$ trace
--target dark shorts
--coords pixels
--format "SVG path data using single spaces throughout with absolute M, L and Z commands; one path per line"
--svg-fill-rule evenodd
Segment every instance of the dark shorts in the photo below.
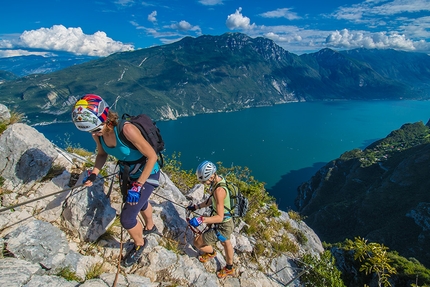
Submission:
M 215 224 L 215 227 L 211 228 L 202 234 L 204 244 L 207 245 L 215 245 L 218 241 L 222 241 L 222 239 L 220 239 L 220 235 L 226 239 L 227 240 L 229 240 L 232 233 L 233 233 L 234 227 L 234 223 L 232 219 L 231 219 L 226 222 Z M 216 235 L 218 231 L 220 234 Z
M 146 210 L 148 206 L 148 201 L 155 188 L 159 186 L 154 182 L 158 182 L 160 174 L 159 170 L 158 172 L 150 175 L 148 179 L 152 183 L 145 182 L 142 187 L 141 194 L 138 204 L 134 205 L 131 205 L 127 203 L 124 203 L 124 206 L 121 212 L 120 219 L 122 226 L 126 229 L 130 229 L 136 226 L 137 222 L 137 217 L 140 211 Z

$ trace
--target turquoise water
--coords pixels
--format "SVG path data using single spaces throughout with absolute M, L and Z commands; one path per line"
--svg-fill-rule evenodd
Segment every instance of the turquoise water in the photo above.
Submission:
M 166 142 L 166 155 L 180 151 L 183 168 L 187 170 L 194 169 L 202 160 L 206 159 L 216 162 L 221 161 L 224 166 L 236 165 L 249 167 L 252 171 L 252 175 L 258 180 L 266 183 L 266 188 L 277 200 L 282 210 L 295 209 L 294 202 L 297 186 L 308 179 L 321 167 L 330 160 L 337 158 L 344 152 L 356 148 L 363 148 L 375 141 L 385 137 L 393 130 L 400 128 L 403 124 L 421 121 L 427 123 L 430 117 L 430 101 L 342 101 L 340 102 L 318 102 L 292 103 L 270 107 L 254 108 L 232 113 L 206 114 L 157 123 Z M 89 150 L 95 150 L 95 145 L 90 134 L 78 131 L 73 124 L 56 124 L 35 127 L 49 139 L 61 147 L 78 144 Z

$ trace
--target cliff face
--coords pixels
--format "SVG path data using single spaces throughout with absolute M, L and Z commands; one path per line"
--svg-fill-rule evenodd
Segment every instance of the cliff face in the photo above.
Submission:
M 330 162 L 309 180 L 298 188 L 299 195 L 296 200 L 296 204 L 303 215 L 307 217 L 305 221 L 325 241 L 334 243 L 359 236 L 381 243 L 398 252 L 405 257 L 414 257 L 425 265 L 430 266 L 430 203 L 430 157 L 429 128 L 421 123 L 408 124 L 393 132 L 384 139 L 374 143 L 364 150 L 355 150 L 345 153 L 339 158 Z
M 80 186 L 85 173 L 81 171 L 86 160 L 80 156 L 58 149 L 32 127 L 21 123 L 16 123 L 9 126 L 0 136 L 0 237 L 0 286 L 112 286 L 118 271 L 118 286 L 197 286 L 281 286 L 293 279 L 292 286 L 299 286 L 300 282 L 296 277 L 300 271 L 294 261 L 306 253 L 317 255 L 323 250 L 320 240 L 304 222 L 292 220 L 287 213 L 281 212 L 280 216 L 271 219 L 288 228 L 274 231 L 275 235 L 286 234 L 293 246 L 297 247 L 294 252 L 281 251 L 271 252 L 256 256 L 254 250 L 268 245 L 243 232 L 244 222 L 239 221 L 231 239 L 235 254 L 234 264 L 237 276 L 220 281 L 214 273 L 225 265 L 222 246 L 217 244 L 218 256 L 213 260 L 202 265 L 197 258 L 198 252 L 192 245 L 194 235 L 187 226 L 185 207 L 192 201 L 201 201 L 204 196 L 203 186 L 199 184 L 190 190 L 179 190 L 163 171 L 160 180 L 160 186 L 150 198 L 154 221 L 160 233 L 147 236 L 148 243 L 141 261 L 132 267 L 117 269 L 119 257 L 133 246 L 125 231 L 121 236 L 121 229 L 116 219 L 121 209 L 122 199 L 115 176 L 115 163 L 107 164 L 107 176 L 98 178 L 90 189 Z M 4 106 L 0 105 L 1 121 L 8 121 Z M 125 244 L 121 254 L 120 241 Z M 293 233 L 301 234 L 299 239 Z M 88 279 L 96 274 L 96 278 Z

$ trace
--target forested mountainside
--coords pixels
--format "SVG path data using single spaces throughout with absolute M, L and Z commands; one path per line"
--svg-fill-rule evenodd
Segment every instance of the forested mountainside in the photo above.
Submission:
M 120 112 L 146 113 L 155 119 L 171 119 L 203 113 L 233 111 L 250 107 L 265 106 L 294 101 L 368 99 L 430 99 L 430 57 L 425 54 L 400 52 L 392 50 L 358 50 L 339 52 L 328 49 L 300 56 L 290 53 L 266 38 L 252 38 L 240 33 L 227 33 L 220 36 L 187 37 L 175 43 L 128 52 L 124 52 L 69 67 L 47 74 L 35 74 L 7 81 L 0 85 L 0 102 L 27 115 L 29 123 L 59 120 L 70 120 L 71 105 L 83 94 L 94 93 L 102 96 Z
M 390 133 L 387 137 L 372 144 L 363 150 L 356 149 L 345 153 L 322 168 L 307 182 L 303 183 L 298 189 L 299 194 L 296 200 L 296 204 L 308 225 L 313 228 L 323 241 L 334 243 L 342 241 L 346 238 L 362 237 L 372 241 L 381 243 L 405 257 L 414 257 L 429 268 L 430 264 L 430 185 L 430 133 L 429 124 L 425 125 L 421 122 L 410 124 L 405 124 L 401 128 Z

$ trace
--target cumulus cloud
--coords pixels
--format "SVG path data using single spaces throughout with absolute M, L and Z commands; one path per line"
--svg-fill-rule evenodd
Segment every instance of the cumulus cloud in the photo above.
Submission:
M 50 28 L 41 28 L 37 30 L 24 31 L 17 40 L 10 42 L 14 48 L 21 49 L 27 48 L 48 50 L 53 51 L 67 51 L 78 55 L 99 56 L 106 56 L 116 52 L 127 51 L 135 49 L 132 45 L 125 44 L 107 37 L 106 33 L 99 31 L 91 35 L 84 34 L 81 28 L 67 28 L 62 25 L 55 25 Z
M 157 15 L 157 11 L 154 11 L 148 15 L 148 21 L 152 22 L 156 22 L 157 21 L 156 17 Z
M 169 27 L 175 30 L 182 31 L 199 31 L 201 30 L 199 26 L 194 26 L 189 23 L 186 21 L 183 20 L 178 23 L 171 24 Z
M 202 5 L 209 6 L 219 5 L 223 4 L 223 0 L 201 0 L 197 2 L 201 3 Z
M 290 34 L 288 35 L 283 35 L 277 34 L 273 32 L 269 32 L 264 34 L 264 37 L 268 38 L 276 42 L 286 42 L 288 43 L 296 41 L 299 42 L 303 40 L 301 36 L 299 35 Z
M 265 18 L 285 18 L 289 20 L 294 20 L 302 18 L 300 17 L 295 13 L 290 11 L 290 8 L 280 8 L 278 9 L 273 11 L 269 11 L 261 14 L 259 15 Z
M 414 41 L 405 37 L 407 36 L 396 33 L 388 34 L 384 32 L 370 33 L 356 32 L 352 33 L 346 29 L 342 29 L 344 30 L 332 32 L 326 39 L 326 45 L 335 48 L 344 48 L 349 49 L 361 47 L 371 49 L 375 48 L 382 49 L 392 48 L 393 49 L 398 49 L 408 51 L 424 51 L 430 49 L 430 43 L 423 41 Z
M 239 7 L 234 14 L 230 14 L 227 18 L 226 22 L 226 26 L 231 30 L 240 28 L 241 29 L 252 29 L 255 27 L 255 23 L 250 25 L 250 18 L 247 17 L 242 15 L 241 11 L 243 11 L 241 7 Z

